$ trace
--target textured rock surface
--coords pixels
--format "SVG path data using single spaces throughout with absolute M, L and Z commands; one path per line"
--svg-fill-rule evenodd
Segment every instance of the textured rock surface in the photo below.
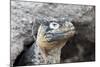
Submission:
M 81 61 L 82 61 L 80 58 L 85 59 L 83 58 L 83 54 L 86 48 L 87 50 L 87 51 L 93 52 L 93 53 L 94 54 L 88 56 L 90 57 L 94 58 L 95 35 L 95 8 L 94 6 L 84 5 L 74 5 L 64 4 L 60 4 L 54 3 L 56 4 L 50 3 L 45 3 L 29 2 L 15 1 L 11 1 L 11 64 L 12 66 L 14 62 L 17 57 L 21 52 L 24 49 L 24 45 L 27 45 L 33 41 L 34 41 L 33 37 L 32 36 L 32 21 L 34 25 L 34 18 L 39 16 L 43 16 L 60 17 L 67 16 L 69 21 L 70 19 L 74 25 L 75 25 L 77 33 L 75 38 L 73 38 L 72 42 L 74 43 L 68 43 L 72 45 L 71 46 L 65 47 L 64 47 L 62 54 L 63 56 L 62 57 L 64 61 L 63 62 Z M 76 54 L 71 54 L 73 50 L 74 50 Z M 89 53 L 87 52 L 87 54 L 85 55 L 88 59 L 87 55 Z M 69 54 L 69 56 L 65 56 L 68 54 Z M 88 60 L 86 58 L 86 61 L 90 61 Z M 64 52 L 65 55 L 63 55 L 63 52 Z M 83 62 L 84 61 L 85 61 L 84 59 Z M 69 58 L 66 58 L 67 57 Z

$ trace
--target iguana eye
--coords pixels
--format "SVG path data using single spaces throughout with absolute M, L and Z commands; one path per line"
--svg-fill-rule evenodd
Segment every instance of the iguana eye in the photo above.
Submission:
M 49 27 L 52 29 L 58 29 L 60 25 L 58 23 L 54 22 L 50 23 Z

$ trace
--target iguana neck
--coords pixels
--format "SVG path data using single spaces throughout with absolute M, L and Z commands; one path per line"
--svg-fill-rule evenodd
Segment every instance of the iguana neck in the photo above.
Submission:
M 56 47 L 50 50 L 48 50 L 44 48 L 39 47 L 41 51 L 41 54 L 45 62 L 43 63 L 46 64 L 51 64 L 60 63 L 61 50 L 61 47 Z M 39 45 L 38 43 L 37 45 Z
M 54 49 L 47 53 L 49 54 L 46 56 L 47 60 L 47 64 L 48 64 L 60 63 L 60 58 L 61 52 L 61 48 L 56 48 Z

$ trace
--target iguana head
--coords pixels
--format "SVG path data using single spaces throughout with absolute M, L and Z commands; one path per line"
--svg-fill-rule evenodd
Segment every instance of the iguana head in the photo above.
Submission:
M 54 18 L 49 20 L 45 19 L 40 20 L 40 22 L 41 22 L 39 27 L 38 30 L 37 37 L 37 41 L 40 45 L 41 47 L 50 48 L 48 49 L 58 46 L 63 46 L 58 44 L 63 44 L 70 38 L 75 34 L 75 28 L 73 24 L 69 21 L 68 21 L 63 18 L 57 19 L 59 18 Z

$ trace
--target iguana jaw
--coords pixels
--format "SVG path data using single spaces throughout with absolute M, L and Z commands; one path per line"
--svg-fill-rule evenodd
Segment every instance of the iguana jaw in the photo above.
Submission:
M 59 41 L 60 40 L 64 40 L 65 39 L 66 40 L 71 37 L 72 37 L 75 32 L 75 30 L 71 30 L 69 31 L 62 32 L 50 33 L 46 33 L 45 38 L 48 42 Z M 45 41 L 44 40 L 44 42 L 45 42 Z

